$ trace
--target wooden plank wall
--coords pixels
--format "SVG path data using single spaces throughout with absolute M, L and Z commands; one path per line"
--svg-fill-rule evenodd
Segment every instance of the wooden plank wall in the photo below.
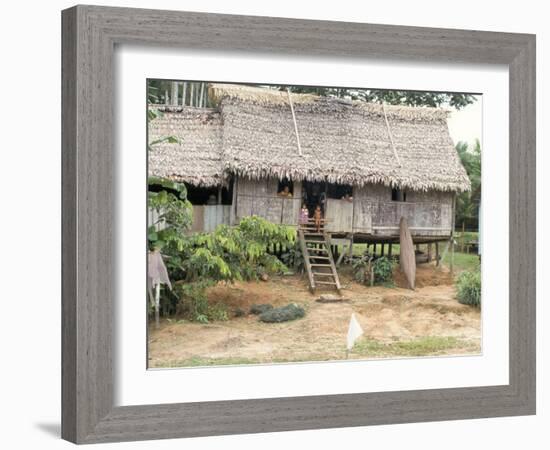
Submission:
M 327 221 L 325 228 L 327 231 L 338 232 L 344 232 L 348 233 L 352 232 L 353 226 L 353 215 L 354 204 L 345 200 L 328 198 L 326 202 L 326 208 L 325 217 Z
M 372 233 L 372 217 L 377 207 L 377 203 L 373 202 L 369 197 L 369 192 L 368 187 L 358 187 L 354 188 L 353 197 L 353 232 L 360 233 Z
M 206 232 L 214 231 L 217 226 L 223 224 L 229 225 L 230 213 L 231 205 L 203 205 L 204 211 L 204 226 L 203 230 Z
M 199 232 L 204 231 L 204 217 L 205 205 L 193 205 L 193 218 L 190 232 Z
M 274 178 L 258 180 L 252 180 L 245 178 L 239 178 L 237 185 L 235 213 L 235 222 L 244 217 L 254 215 L 262 217 L 274 223 L 292 225 L 297 225 L 299 216 L 299 212 L 301 205 L 301 182 L 294 182 L 293 198 L 285 198 L 277 196 L 278 181 Z

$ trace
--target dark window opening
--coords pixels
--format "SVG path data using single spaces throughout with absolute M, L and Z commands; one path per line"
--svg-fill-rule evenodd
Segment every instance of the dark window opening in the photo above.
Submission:
M 229 187 L 220 187 L 216 186 L 208 187 L 199 187 L 186 184 L 187 190 L 187 199 L 194 205 L 231 205 L 232 201 L 232 195 L 233 183 L 230 183 Z
M 283 180 L 279 180 L 277 190 L 277 194 L 284 197 L 289 196 L 293 196 L 293 182 L 286 178 L 281 179 Z
M 327 184 L 327 197 L 330 199 L 340 199 L 352 201 L 353 188 L 351 185 L 337 184 Z
M 406 202 L 407 196 L 407 192 L 397 188 L 393 188 L 392 190 L 391 197 L 392 201 L 401 202 Z

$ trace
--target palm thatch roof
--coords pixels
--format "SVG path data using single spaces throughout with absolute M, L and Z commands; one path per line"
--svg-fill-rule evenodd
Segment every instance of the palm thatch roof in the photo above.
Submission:
M 447 111 L 439 108 L 392 106 L 291 93 L 296 121 L 295 127 L 288 93 L 271 89 L 231 85 L 210 85 L 210 94 L 218 99 L 223 119 L 223 162 L 225 170 L 252 178 L 272 176 L 280 178 L 286 177 L 297 180 L 312 180 L 354 185 L 378 183 L 417 190 L 465 191 L 469 189 L 470 182 L 456 152 L 447 127 Z M 299 153 L 297 134 L 299 139 L 302 157 Z
M 177 146 L 170 144 L 163 146 L 163 157 L 150 155 L 157 162 L 149 164 L 155 175 L 164 176 L 160 172 L 182 181 L 203 180 L 221 180 L 224 174 L 235 174 L 254 179 L 273 177 L 357 185 L 376 183 L 417 190 L 464 191 L 470 189 L 470 182 L 456 152 L 447 127 L 447 111 L 437 108 L 393 106 L 323 97 L 307 94 L 291 94 L 273 89 L 235 85 L 214 84 L 209 86 L 210 96 L 218 101 L 218 113 L 209 112 L 210 121 L 207 126 L 196 108 L 184 107 L 179 113 L 167 114 L 161 120 L 170 120 L 170 126 L 157 125 L 156 136 L 169 131 L 183 137 L 183 142 Z M 295 113 L 294 122 L 290 101 Z
M 221 161 L 222 148 L 221 144 L 222 130 L 220 112 L 207 108 L 151 106 L 161 112 L 160 116 L 149 122 L 149 139 L 150 147 L 148 163 L 148 171 L 150 176 L 165 178 L 198 186 L 216 186 L 224 183 L 225 179 Z M 177 137 L 177 143 L 167 141 L 166 137 Z

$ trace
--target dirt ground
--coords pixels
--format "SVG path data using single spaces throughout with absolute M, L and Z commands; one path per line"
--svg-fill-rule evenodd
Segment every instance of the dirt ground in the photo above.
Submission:
M 364 332 L 349 355 L 349 359 L 471 354 L 480 353 L 480 310 L 458 303 L 452 276 L 447 270 L 424 265 L 417 268 L 417 289 L 413 291 L 399 287 L 403 282 L 398 273 L 394 276 L 397 287 L 369 287 L 360 285 L 344 274 L 341 278 L 345 301 L 337 303 L 321 303 L 314 301 L 320 296 L 309 293 L 305 279 L 297 275 L 272 278 L 268 281 L 216 286 L 209 291 L 209 301 L 226 303 L 231 316 L 236 309 L 248 310 L 252 304 L 268 303 L 278 307 L 293 302 L 307 309 L 303 319 L 277 324 L 261 323 L 257 316 L 249 314 L 242 317 L 232 317 L 229 321 L 201 324 L 175 319 L 163 320 L 158 330 L 151 326 L 149 330 L 149 367 L 176 367 L 209 365 L 331 360 L 344 359 L 346 337 L 351 314 L 354 312 Z

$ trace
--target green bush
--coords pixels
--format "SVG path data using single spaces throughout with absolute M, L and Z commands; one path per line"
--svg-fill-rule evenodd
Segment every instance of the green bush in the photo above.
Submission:
M 352 264 L 355 280 L 363 284 L 367 284 L 371 282 L 371 271 L 374 278 L 373 283 L 382 284 L 392 280 L 393 270 L 393 264 L 392 260 L 384 256 L 375 258 L 371 255 L 366 254 L 359 258 L 354 260 Z
M 296 271 L 301 271 L 304 267 L 304 259 L 300 245 L 297 240 L 293 245 L 289 247 L 281 254 L 280 259 L 287 267 L 292 268 Z
M 205 323 L 210 320 L 227 320 L 227 309 L 221 310 L 222 306 L 208 306 L 205 289 L 219 282 L 232 282 L 236 280 L 257 280 L 263 274 L 286 272 L 287 268 L 277 257 L 269 253 L 269 249 L 275 245 L 288 248 L 293 247 L 296 241 L 296 231 L 291 227 L 271 223 L 257 216 L 242 218 L 237 226 L 220 225 L 212 233 L 180 234 L 177 248 L 164 248 L 163 253 L 167 256 L 166 263 L 170 278 L 180 280 L 177 296 L 178 311 L 190 319 Z
M 293 303 L 287 305 L 283 307 L 275 308 L 270 309 L 262 313 L 259 317 L 262 322 L 273 323 L 278 323 L 297 319 L 305 316 L 305 310 L 301 307 Z
M 392 279 L 393 271 L 393 261 L 383 255 L 382 257 L 375 259 L 373 263 L 373 268 L 374 278 L 375 283 L 384 283 L 389 281 Z
M 269 249 L 275 245 L 283 247 L 293 247 L 296 240 L 296 231 L 290 227 L 271 223 L 264 219 L 256 216 L 250 216 L 242 219 L 237 226 L 219 225 L 214 232 L 187 236 L 181 250 L 182 267 L 187 281 L 202 279 L 212 279 L 217 281 L 256 280 L 261 274 L 283 272 L 288 268 L 275 256 L 269 253 Z
M 473 271 L 465 271 L 460 274 L 457 281 L 457 298 L 460 303 L 477 307 L 480 307 L 481 303 L 481 274 L 479 270 Z
M 210 321 L 223 321 L 228 320 L 228 313 L 226 305 L 219 303 L 212 305 L 209 304 L 206 294 L 206 289 L 214 284 L 210 281 L 199 281 L 191 283 L 178 283 L 174 288 L 179 298 L 177 312 L 183 315 L 190 320 L 202 323 L 207 323 Z
M 367 254 L 352 260 L 352 266 L 355 280 L 362 284 L 367 284 L 370 282 L 371 274 L 372 256 Z

